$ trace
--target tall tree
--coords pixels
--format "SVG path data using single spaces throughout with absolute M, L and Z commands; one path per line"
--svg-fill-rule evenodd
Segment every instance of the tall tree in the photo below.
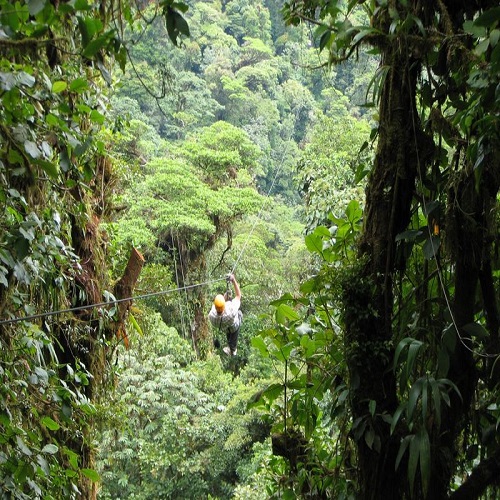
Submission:
M 218 122 L 210 127 L 203 128 L 182 144 L 171 157 L 152 160 L 145 167 L 143 173 L 125 194 L 131 205 L 118 224 L 119 241 L 132 243 L 140 248 L 149 263 L 162 264 L 175 271 L 175 265 L 181 266 L 176 280 L 179 287 L 207 281 L 206 252 L 211 249 L 220 238 L 224 238 L 229 249 L 232 243 L 232 227 L 235 221 L 257 210 L 261 203 L 260 197 L 254 187 L 259 150 L 242 130 L 223 122 Z M 205 354 L 207 349 L 208 325 L 206 316 L 205 291 L 197 287 L 188 292 L 192 315 L 188 336 L 192 337 L 194 346 L 198 353 Z M 156 285 L 164 288 L 164 282 Z
M 463 467 L 468 476 L 452 496 L 456 498 L 476 498 L 498 478 L 500 449 L 499 437 L 485 438 L 492 422 L 498 424 L 498 370 L 494 362 L 499 356 L 498 269 L 498 217 L 498 190 L 500 186 L 498 100 L 500 57 L 499 30 L 500 10 L 496 1 L 461 2 L 441 1 L 341 1 L 289 2 L 285 8 L 289 23 L 311 22 L 315 27 L 320 47 L 329 50 L 331 64 L 349 59 L 362 45 L 368 45 L 380 54 L 380 66 L 372 81 L 374 102 L 378 107 L 378 130 L 376 152 L 366 191 L 366 207 L 356 263 L 344 270 L 340 307 L 348 373 L 349 398 L 356 449 L 357 481 L 360 498 L 447 498 L 456 472 Z M 364 8 L 370 23 L 354 26 L 349 19 L 354 9 Z
M 99 223 L 110 215 L 109 197 L 116 178 L 102 133 L 106 127 L 106 89 L 112 83 L 111 71 L 117 61 L 124 70 L 127 50 L 122 27 L 134 19 L 129 2 L 123 2 L 118 10 L 113 2 L 21 2 L 0 1 L 0 142 L 0 306 L 1 442 L 0 481 L 3 494 L 15 498 L 50 498 L 95 497 L 97 475 L 93 469 L 91 421 L 95 413 L 94 402 L 109 374 L 108 356 L 116 336 L 126 340 L 124 327 L 128 302 L 122 302 L 116 309 L 91 307 L 115 296 L 128 297 L 142 264 L 142 257 L 136 252 L 122 278 L 115 283 L 110 279 L 105 258 L 105 238 Z M 167 28 L 173 42 L 188 31 L 181 13 L 167 1 L 158 9 L 169 21 Z

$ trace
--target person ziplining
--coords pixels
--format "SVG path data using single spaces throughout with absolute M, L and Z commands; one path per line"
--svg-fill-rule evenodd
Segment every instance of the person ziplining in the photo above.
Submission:
M 227 281 L 232 283 L 235 291 L 235 297 L 230 300 L 229 293 L 229 286 L 225 295 L 219 294 L 215 296 L 208 318 L 213 326 L 226 333 L 226 337 L 228 345 L 222 349 L 227 355 L 234 356 L 237 354 L 237 345 L 239 333 L 242 321 L 242 313 L 240 309 L 241 303 L 241 293 L 239 285 L 235 278 L 234 274 L 230 274 L 227 278 Z

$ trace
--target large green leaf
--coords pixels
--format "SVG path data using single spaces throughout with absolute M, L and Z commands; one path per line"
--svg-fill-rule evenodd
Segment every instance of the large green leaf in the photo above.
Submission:
M 20 435 L 16 435 L 16 441 L 18 448 L 24 455 L 31 456 L 32 452 L 30 448 L 28 447 L 23 439 Z
M 392 435 L 399 421 L 402 414 L 407 410 L 407 407 L 408 403 L 406 402 L 402 402 L 398 407 L 394 413 L 393 417 L 392 415 L 390 430 L 391 435 Z
M 414 493 L 414 487 L 416 475 L 417 470 L 420 457 L 420 442 L 417 435 L 412 435 L 409 445 L 408 468 L 408 478 L 411 492 Z
M 61 80 L 59 81 L 55 81 L 52 85 L 52 92 L 56 93 L 60 93 L 67 89 L 67 82 Z
M 58 452 L 58 447 L 55 445 L 51 443 L 49 443 L 42 448 L 42 453 L 45 453 L 53 455 L 54 454 Z
M 462 327 L 464 331 L 472 337 L 478 340 L 483 340 L 488 338 L 489 334 L 487 330 L 480 324 L 476 322 L 477 323 L 471 323 L 467 324 Z
M 396 459 L 395 464 L 395 470 L 397 470 L 398 469 L 402 459 L 405 454 L 408 447 L 413 440 L 415 435 L 411 434 L 413 435 L 408 435 L 403 438 L 400 444 L 400 445 Z
M 252 346 L 259 350 L 260 354 L 265 357 L 269 357 L 269 353 L 268 348 L 263 338 L 259 335 L 252 337 L 251 342 Z
M 487 28 L 491 27 L 500 23 L 500 7 L 494 7 L 485 11 L 477 17 L 474 21 L 474 25 L 478 26 L 482 26 Z
M 274 401 L 277 398 L 282 394 L 284 390 L 284 386 L 281 384 L 271 384 L 263 391 L 261 397 L 264 398 L 270 402 Z
M 441 244 L 441 240 L 440 236 L 431 235 L 425 242 L 423 247 L 423 251 L 424 257 L 428 260 L 435 258 L 438 253 Z
M 431 379 L 430 382 L 431 389 L 434 408 L 433 414 L 435 419 L 435 423 L 438 430 L 441 425 L 441 389 L 439 385 L 435 379 Z
M 362 215 L 362 210 L 360 206 L 359 201 L 355 200 L 351 200 L 353 201 L 350 201 L 347 207 L 345 212 L 348 219 L 351 224 L 353 224 L 357 223 L 360 219 Z
M 413 417 L 413 413 L 416 407 L 418 400 L 421 395 L 423 386 L 425 382 L 425 378 L 421 377 L 413 384 L 410 390 L 408 398 L 408 405 L 407 409 L 408 419 L 411 421 Z
M 49 429 L 53 431 L 55 431 L 59 429 L 60 427 L 61 426 L 50 417 L 48 416 L 44 416 L 41 421 L 42 424 Z
M 305 243 L 308 250 L 312 252 L 315 252 L 321 255 L 323 251 L 323 240 L 321 236 L 317 233 L 316 232 L 309 234 L 305 237 Z
M 280 324 L 284 325 L 291 321 L 297 321 L 301 318 L 297 311 L 290 306 L 286 304 L 282 303 L 277 307 L 276 312 L 276 321 Z
M 70 85 L 69 89 L 73 92 L 82 92 L 88 90 L 89 87 L 88 82 L 85 78 L 75 78 L 70 84 Z
M 107 46 L 112 35 L 111 33 L 106 33 L 90 41 L 85 47 L 83 53 L 84 57 L 92 58 L 100 51 Z
M 39 159 L 35 162 L 50 178 L 55 179 L 57 179 L 59 174 L 59 165 L 51 161 L 40 159 Z
M 98 473 L 94 470 L 93 469 L 83 468 L 82 470 L 81 468 L 81 473 L 88 478 L 93 482 L 98 482 L 100 481 L 100 477 Z

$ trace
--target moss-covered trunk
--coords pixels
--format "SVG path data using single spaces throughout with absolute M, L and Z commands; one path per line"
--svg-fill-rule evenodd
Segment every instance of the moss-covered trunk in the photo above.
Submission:
M 455 392 L 450 393 L 450 405 L 442 409 L 442 429 L 446 429 L 433 444 L 440 452 L 435 454 L 433 461 L 433 472 L 429 498 L 437 500 L 446 496 L 461 450 L 458 444 L 462 438 L 466 439 L 464 432 L 470 420 L 470 414 L 480 373 L 481 359 L 478 355 L 478 347 L 470 340 L 471 335 L 463 328 L 475 321 L 478 300 L 483 302 L 491 333 L 498 332 L 498 311 L 497 300 L 492 293 L 491 259 L 495 225 L 490 215 L 494 206 L 500 183 L 500 174 L 497 167 L 498 163 L 492 156 L 479 178 L 465 159 L 460 172 L 450 180 L 446 221 L 448 236 L 448 250 L 455 263 L 454 293 L 452 307 L 455 335 L 455 347 L 450 356 L 450 366 L 447 376 L 457 386 L 460 396 Z M 476 481 L 480 484 L 473 487 L 469 485 L 465 488 L 470 498 L 478 498 L 483 491 L 480 487 L 485 485 L 480 481 Z M 497 336 L 493 335 L 491 345 L 496 345 Z M 487 357 L 483 357 L 486 367 L 490 366 Z M 489 469 L 496 463 L 496 459 L 490 462 Z
M 393 278 L 395 271 L 395 236 L 405 230 L 410 220 L 410 211 L 419 164 L 415 148 L 420 139 L 418 119 L 414 104 L 417 67 L 408 59 L 408 55 L 398 44 L 385 46 L 382 64 L 388 69 L 380 98 L 379 142 L 374 165 L 366 191 L 366 212 L 362 240 L 360 245 L 361 263 L 348 278 L 344 287 L 345 326 L 348 364 L 351 381 L 351 406 L 354 420 L 370 420 L 366 430 L 373 428 L 377 436 L 372 445 L 363 434 L 357 442 L 359 459 L 360 493 L 363 499 L 401 499 L 405 474 L 400 470 L 396 471 L 394 466 L 399 447 L 399 437 L 389 435 L 389 426 L 378 417 L 370 417 L 369 402 L 374 401 L 376 405 L 376 415 L 393 414 L 398 405 L 395 378 L 391 368 L 393 358 L 392 331 L 393 307 Z
M 89 213 L 83 225 L 75 218 L 71 217 L 72 228 L 71 233 L 73 249 L 80 260 L 80 271 L 75 275 L 76 286 L 71 301 L 76 309 L 75 316 L 66 327 L 60 329 L 57 342 L 59 362 L 65 367 L 69 366 L 75 373 L 87 369 L 90 375 L 87 385 L 80 387 L 76 384 L 75 389 L 83 391 L 90 403 L 98 403 L 109 388 L 110 362 L 114 344 L 123 343 L 128 347 L 127 326 L 131 301 L 123 299 L 133 296 L 134 288 L 145 260 L 138 251 L 133 249 L 123 275 L 114 285 L 109 278 L 105 248 L 107 243 L 100 227 L 100 220 L 96 213 Z M 93 432 L 92 421 L 91 418 L 78 435 L 71 436 L 71 442 L 67 444 L 71 450 L 79 450 L 82 469 L 95 469 L 95 452 L 92 442 Z M 97 499 L 97 484 L 81 474 L 79 487 L 83 499 Z M 94 304 L 104 303 L 104 291 L 112 291 L 117 301 L 115 315 L 110 314 L 112 306 L 99 309 Z M 74 194 L 77 200 L 83 199 L 83 194 L 75 189 Z M 72 384 L 72 380 L 67 381 Z
M 389 424 L 381 418 L 382 414 L 393 415 L 399 404 L 397 382 L 392 368 L 394 344 L 394 299 L 395 279 L 405 266 L 400 257 L 396 258 L 396 236 L 408 228 L 415 191 L 416 183 L 424 183 L 434 148 L 432 141 L 423 133 L 415 105 L 415 100 L 419 63 L 411 57 L 412 52 L 401 41 L 381 45 L 382 65 L 387 70 L 380 96 L 379 137 L 374 166 L 367 185 L 365 218 L 360 247 L 360 260 L 345 279 L 343 287 L 344 316 L 348 366 L 350 375 L 351 403 L 354 424 L 353 435 L 362 436 L 357 441 L 360 497 L 364 499 L 398 499 L 410 496 L 405 454 L 397 471 L 395 465 L 402 438 L 416 433 L 401 426 L 391 436 Z M 492 245 L 495 235 L 491 229 L 491 216 L 499 186 L 497 155 L 492 153 L 489 166 L 479 173 L 463 158 L 456 176 L 451 176 L 447 195 L 446 236 L 448 241 L 447 255 L 453 264 L 454 287 L 449 298 L 454 328 L 457 332 L 456 347 L 450 355 L 450 366 L 446 377 L 456 385 L 460 394 L 450 390 L 450 406 L 444 405 L 440 411 L 441 425 L 439 431 L 430 435 L 431 460 L 427 499 L 446 499 L 461 450 L 459 444 L 469 419 L 479 374 L 473 345 L 463 327 L 475 321 L 478 299 L 486 308 L 488 325 L 492 332 L 498 332 L 499 317 L 497 301 L 493 294 L 491 263 Z M 414 490 L 423 498 L 425 494 L 417 472 Z M 364 432 L 356 434 L 357 426 L 363 426 Z M 497 345 L 498 333 L 490 344 Z M 373 415 L 370 406 L 377 409 Z

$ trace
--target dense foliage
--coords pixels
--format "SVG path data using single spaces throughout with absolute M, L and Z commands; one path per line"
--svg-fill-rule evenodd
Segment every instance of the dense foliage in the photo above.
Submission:
M 499 30 L 500 12 L 496 2 L 391 2 L 327 2 L 287 3 L 286 16 L 291 24 L 314 23 L 319 46 L 329 53 L 332 64 L 348 59 L 362 46 L 370 46 L 381 55 L 381 66 L 371 82 L 373 99 L 378 108 L 375 158 L 368 178 L 362 228 L 358 239 L 351 238 L 362 212 L 348 205 L 346 222 L 331 215 L 329 225 L 317 228 L 305 242 L 322 257 L 325 266 L 315 279 L 303 285 L 300 302 L 320 310 L 306 321 L 284 310 L 278 323 L 284 325 L 264 337 L 281 338 L 282 351 L 306 333 L 313 339 L 326 308 L 342 332 L 344 371 L 326 384 L 338 397 L 331 410 L 340 428 L 348 411 L 348 432 L 340 430 L 340 438 L 348 436 L 341 464 L 336 463 L 332 471 L 354 481 L 354 487 L 362 498 L 446 498 L 475 498 L 495 489 L 499 472 L 498 407 L 499 310 L 498 305 L 498 190 L 500 185 L 498 137 Z M 314 453 L 314 442 L 308 441 L 308 425 L 294 407 L 294 396 L 282 386 L 293 430 L 306 440 L 301 449 Z M 339 483 L 329 485 L 297 475 L 289 491 L 338 491 Z M 354 24 L 350 15 L 361 5 L 371 23 Z M 283 360 L 292 369 L 294 349 Z M 339 366 L 329 361 L 332 351 L 325 352 L 327 367 Z M 308 384 L 297 389 L 303 392 L 302 402 L 307 396 Z M 304 466 L 313 460 L 305 455 Z M 326 370 L 317 372 L 321 381 Z M 271 344 L 261 346 L 265 353 Z M 289 297 L 285 303 L 297 303 Z
M 269 430 L 256 411 L 246 412 L 246 403 L 259 386 L 251 372 L 244 371 L 233 382 L 231 372 L 225 371 L 218 355 L 203 361 L 194 361 L 192 348 L 187 340 L 179 340 L 178 334 L 174 329 L 166 327 L 158 316 L 150 316 L 145 325 L 155 335 L 147 337 L 148 342 L 134 352 L 127 353 L 120 376 L 121 388 L 116 394 L 109 430 L 104 433 L 101 445 L 112 450 L 106 457 L 103 464 L 103 476 L 105 487 L 101 498 L 120 498 L 132 496 L 136 498 L 206 498 L 210 495 L 219 498 L 229 498 L 236 482 L 244 483 L 246 478 L 245 465 L 249 461 L 252 446 L 267 437 Z
M 500 468 L 499 414 L 499 275 L 498 249 L 500 10 L 496 1 L 337 0 L 277 3 L 267 1 L 175 2 L 0 1 L 0 343 L 0 486 L 2 496 L 18 498 L 427 498 L 431 499 L 495 497 Z M 235 271 L 243 292 L 244 321 L 236 357 L 227 358 L 215 345 L 224 335 L 208 326 L 206 315 L 213 293 L 225 291 L 228 271 Z
M 120 28 L 112 23 L 117 13 L 123 26 L 132 20 L 130 5 L 124 5 L 118 13 L 110 3 L 66 2 L 42 2 L 0 2 L 0 135 L 1 139 L 0 156 L 0 307 L 2 311 L 0 373 L 2 379 L 0 396 L 1 436 L 0 481 L 2 496 L 17 498 L 68 498 L 93 496 L 98 475 L 94 467 L 90 427 L 95 411 L 94 402 L 105 386 L 109 374 L 108 357 L 119 322 L 112 308 L 86 309 L 86 305 L 106 302 L 113 295 L 113 283 L 106 257 L 105 238 L 98 223 L 110 215 L 108 197 L 114 186 L 115 174 L 103 134 L 107 121 L 106 85 L 111 84 L 115 60 L 124 69 L 126 58 L 126 40 L 120 37 Z M 165 15 L 175 18 L 170 24 L 183 26 L 180 15 L 167 1 L 162 7 Z M 170 28 L 169 33 L 175 41 L 179 34 Z

